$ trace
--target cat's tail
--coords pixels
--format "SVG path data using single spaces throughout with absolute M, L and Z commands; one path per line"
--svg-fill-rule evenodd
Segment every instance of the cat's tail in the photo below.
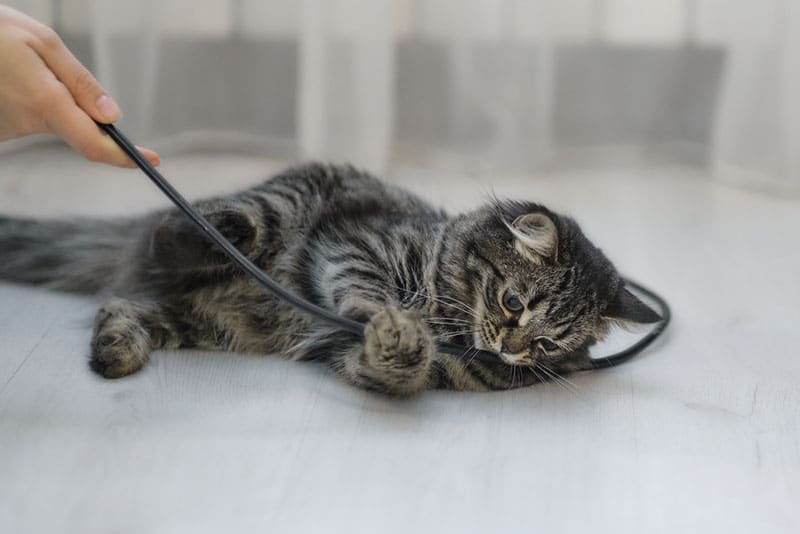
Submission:
M 135 235 L 135 226 L 132 221 L 75 219 L 69 220 L 38 220 L 0 216 L 0 280 L 40 285 L 59 290 L 81 293 L 97 293 L 111 287 L 131 263 L 131 256 Z

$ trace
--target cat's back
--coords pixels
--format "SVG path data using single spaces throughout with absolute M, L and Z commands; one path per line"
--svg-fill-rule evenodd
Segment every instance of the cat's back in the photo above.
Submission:
M 286 279 L 299 293 L 319 305 L 335 310 L 342 291 L 354 284 L 362 289 L 370 287 L 393 292 L 402 301 L 419 293 L 425 270 L 434 257 L 437 239 L 448 220 L 446 213 L 407 190 L 384 182 L 371 175 L 348 166 L 313 165 L 298 169 L 279 180 L 302 179 L 309 193 L 323 200 L 279 263 L 288 266 Z
M 386 225 L 394 226 L 405 223 L 422 223 L 443 221 L 447 215 L 410 191 L 384 182 L 369 173 L 348 165 L 338 165 L 311 163 L 287 169 L 264 184 L 269 188 L 285 188 L 298 192 L 307 201 L 296 208 L 307 211 L 310 225 L 318 230 L 336 227 L 366 226 L 374 228 Z

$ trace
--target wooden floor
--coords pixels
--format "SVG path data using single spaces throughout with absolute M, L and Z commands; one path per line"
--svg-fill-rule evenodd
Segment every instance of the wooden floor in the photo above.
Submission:
M 409 401 L 390 400 L 352 389 L 313 364 L 291 364 L 277 358 L 186 351 L 157 354 L 142 372 L 123 380 L 105 381 L 92 374 L 85 363 L 95 300 L 0 283 L 0 533 L 399 532 L 636 532 L 797 533 L 800 523 L 800 202 L 741 191 L 709 180 L 701 173 L 677 167 L 644 171 L 600 171 L 488 180 L 414 172 L 405 173 L 407 186 L 455 210 L 476 204 L 487 192 L 541 201 L 572 213 L 621 269 L 665 293 L 674 307 L 675 321 L 666 337 L 634 362 L 616 369 L 571 377 L 576 393 L 552 384 L 496 394 L 429 393 Z M 133 213 L 165 203 L 141 175 L 88 164 L 60 148 L 37 148 L 0 157 L 0 213 L 41 215 Z M 186 154 L 167 158 L 162 170 L 192 197 L 234 189 L 269 174 L 277 164 L 252 158 Z

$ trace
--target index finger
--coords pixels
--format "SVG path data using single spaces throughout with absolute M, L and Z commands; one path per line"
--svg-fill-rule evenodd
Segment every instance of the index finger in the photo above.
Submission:
M 39 30 L 32 46 L 48 67 L 69 91 L 79 107 L 97 121 L 107 123 L 115 122 L 121 117 L 121 113 L 116 104 L 90 72 L 69 50 L 55 31 L 49 28 L 45 27 Z
M 67 143 L 91 161 L 107 163 L 121 167 L 131 168 L 136 166 L 129 158 L 95 123 L 84 111 L 75 104 L 66 88 L 62 86 L 52 89 L 51 106 L 45 118 L 48 128 L 53 132 L 63 137 Z M 140 149 L 150 162 L 157 166 L 160 162 L 159 157 L 155 152 L 145 149 Z

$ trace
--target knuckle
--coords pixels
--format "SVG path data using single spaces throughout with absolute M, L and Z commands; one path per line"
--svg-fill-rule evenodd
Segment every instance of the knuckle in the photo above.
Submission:
M 77 74 L 74 81 L 74 86 L 77 93 L 87 93 L 99 91 L 99 87 L 95 79 L 90 72 L 82 68 Z
M 63 42 L 57 32 L 51 28 L 43 25 L 38 29 L 36 33 L 38 38 L 43 45 L 49 48 L 58 48 L 63 46 Z

